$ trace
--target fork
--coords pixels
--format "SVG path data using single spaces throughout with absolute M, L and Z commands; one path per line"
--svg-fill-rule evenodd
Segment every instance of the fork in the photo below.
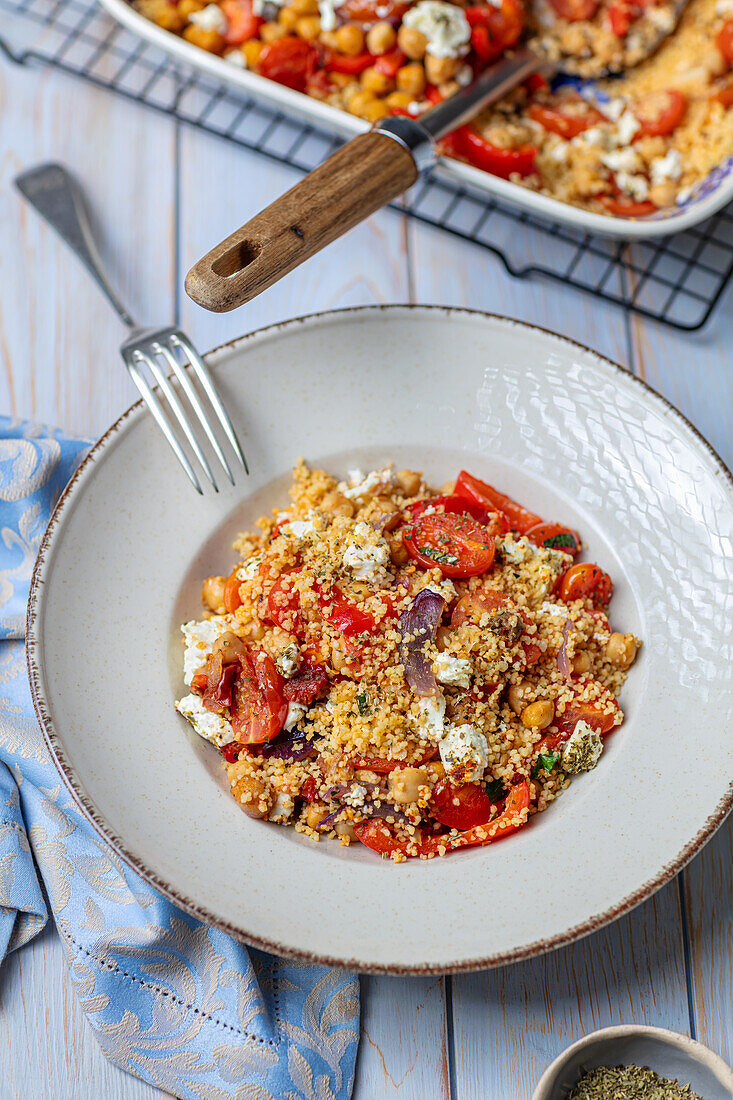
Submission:
M 216 390 L 208 368 L 185 334 L 175 326 L 144 328 L 137 324 L 116 294 L 103 270 L 79 187 L 65 168 L 57 163 L 45 163 L 21 173 L 14 180 L 16 187 L 26 199 L 57 232 L 87 268 L 130 332 L 119 349 L 128 373 L 196 490 L 203 495 L 201 480 L 182 442 L 181 434 L 213 489 L 218 492 L 218 485 L 203 446 L 207 441 L 233 486 L 235 478 L 211 418 L 192 381 L 192 375 L 197 380 L 219 425 L 244 471 L 249 472 L 243 451 L 224 405 Z M 187 400 L 195 419 L 187 412 L 174 379 Z

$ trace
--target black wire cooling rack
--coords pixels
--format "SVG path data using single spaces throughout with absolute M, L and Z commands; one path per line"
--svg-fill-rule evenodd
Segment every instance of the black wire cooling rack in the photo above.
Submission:
M 696 330 L 705 324 L 733 274 L 733 205 L 694 229 L 656 242 L 630 244 L 593 237 L 563 225 L 546 222 L 449 183 L 429 177 L 422 178 L 400 205 L 410 216 L 487 249 L 500 258 L 508 272 L 515 277 L 546 276 L 682 330 Z M 0 48 L 15 63 L 50 65 L 168 115 L 305 172 L 317 166 L 339 143 L 334 137 L 288 117 L 207 76 L 188 70 L 117 23 L 93 0 L 0 0 L 0 10 L 5 14 L 0 35 Z M 533 234 L 516 234 L 517 222 L 533 227 Z M 532 255 L 527 255 L 527 239 L 531 241 Z

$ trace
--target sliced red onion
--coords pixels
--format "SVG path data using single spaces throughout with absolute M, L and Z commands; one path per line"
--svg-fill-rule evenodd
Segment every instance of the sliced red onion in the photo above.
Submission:
M 304 737 L 301 731 L 294 730 L 285 732 L 263 746 L 262 755 L 267 758 L 294 761 L 301 761 L 317 755 L 317 750 L 312 741 Z
M 366 818 L 388 818 L 404 824 L 410 824 L 410 819 L 389 801 L 385 790 L 377 784 L 355 781 L 336 785 L 325 791 L 323 796 L 326 800 L 342 802 L 342 806 L 330 813 L 319 825 L 319 829 L 330 829 L 338 816 L 347 805 Z M 350 801 L 349 796 L 356 792 L 356 788 L 360 788 L 359 794 L 364 790 L 363 801 L 357 802 Z
M 436 694 L 438 690 L 437 682 L 431 666 L 431 659 L 427 653 L 428 643 L 433 641 L 446 605 L 445 599 L 433 590 L 426 588 L 417 594 L 410 605 L 401 615 L 399 621 L 399 628 L 403 638 L 399 648 L 400 657 L 405 669 L 405 674 L 408 684 L 417 695 L 425 697 Z
M 558 669 L 565 678 L 569 680 L 572 676 L 572 671 L 567 650 L 571 625 L 571 619 L 566 619 L 563 629 L 563 639 L 561 647 L 558 652 L 556 660 Z

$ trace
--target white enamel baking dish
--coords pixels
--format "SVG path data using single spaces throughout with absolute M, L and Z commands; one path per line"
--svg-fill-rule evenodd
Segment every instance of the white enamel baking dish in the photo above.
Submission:
M 641 220 L 611 217 L 590 212 L 537 193 L 452 159 L 442 158 L 434 170 L 435 177 L 462 185 L 475 193 L 484 194 L 549 221 L 561 223 L 592 234 L 629 240 L 646 240 L 667 236 L 691 227 L 708 218 L 733 200 L 733 156 L 709 174 L 684 203 Z M 160 28 L 134 10 L 126 0 L 99 0 L 104 8 L 120 23 L 185 64 L 242 91 L 322 130 L 348 138 L 369 129 L 367 123 L 347 113 L 253 73 L 239 68 Z

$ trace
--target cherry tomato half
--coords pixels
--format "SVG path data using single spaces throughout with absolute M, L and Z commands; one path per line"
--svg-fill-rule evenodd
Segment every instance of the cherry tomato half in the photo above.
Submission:
M 638 100 L 634 107 L 634 113 L 640 124 L 640 128 L 637 132 L 634 140 L 649 136 L 665 136 L 671 133 L 683 119 L 687 106 L 686 97 L 676 89 L 669 89 L 651 93 Z
M 478 783 L 471 783 L 455 786 L 446 780 L 442 780 L 434 787 L 428 809 L 429 813 L 440 823 L 451 828 L 466 830 L 490 821 L 492 809 L 492 803 L 483 785 Z
M 353 768 L 370 770 L 380 774 L 387 774 L 396 768 L 405 767 L 419 767 L 431 760 L 437 755 L 439 749 L 435 746 L 427 749 L 423 754 L 413 761 L 407 761 L 403 759 L 388 758 L 369 755 L 350 757 L 350 763 Z
M 258 62 L 260 74 L 274 81 L 301 92 L 305 91 L 308 79 L 316 69 L 318 58 L 318 51 L 312 44 L 295 36 L 288 35 L 263 46 Z
M 598 7 L 599 0 L 550 0 L 551 6 L 559 17 L 569 22 L 583 21 L 591 19 L 595 14 Z
M 228 24 L 224 39 L 226 45 L 231 46 L 239 45 L 255 37 L 264 21 L 262 17 L 255 15 L 253 11 L 252 0 L 222 0 L 221 8 L 227 18 Z
M 319 599 L 321 614 L 326 621 L 346 636 L 368 633 L 374 630 L 376 623 L 374 616 L 348 601 L 337 586 L 333 586 L 328 593 L 322 592 Z
M 337 9 L 340 15 L 347 20 L 369 24 L 382 20 L 401 19 L 410 6 L 410 2 L 402 2 L 402 0 L 364 0 L 346 0 Z
M 326 670 L 323 666 L 304 661 L 294 676 L 284 682 L 283 689 L 283 696 L 289 702 L 296 702 L 302 704 L 311 704 L 317 699 L 323 697 L 327 692 L 329 682 Z
M 403 530 L 403 544 L 412 558 L 425 569 L 439 568 L 444 577 L 465 578 L 482 574 L 493 564 L 495 550 L 494 536 L 483 526 L 466 514 L 444 514 L 436 513 L 423 515 Z
M 283 681 L 269 655 L 259 651 L 253 658 L 240 656 L 241 672 L 233 688 L 230 712 L 230 721 L 238 740 L 245 744 L 259 744 L 271 740 L 283 729 L 288 711 L 288 704 L 283 695 Z
M 466 17 L 471 27 L 471 42 L 475 53 L 481 63 L 487 63 L 495 59 L 506 49 L 516 44 L 524 28 L 524 12 L 521 4 L 515 0 L 503 0 L 497 5 L 474 5 L 465 9 Z
M 651 201 L 637 201 L 621 196 L 600 195 L 597 199 L 607 211 L 614 216 L 631 218 L 644 217 L 654 213 L 659 208 Z
M 373 64 L 376 71 L 389 78 L 394 79 L 398 71 L 408 58 L 398 47 L 389 52 L 372 59 Z
M 607 14 L 612 33 L 619 38 L 625 38 L 628 34 L 631 27 L 641 13 L 641 9 L 638 4 L 632 3 L 627 0 L 622 0 L 609 6 Z
M 512 529 L 523 535 L 532 527 L 543 522 L 540 516 L 532 513 L 487 483 L 462 470 L 458 476 L 455 487 L 455 493 L 477 504 L 494 509 L 507 517 Z
M 548 131 L 558 135 L 566 140 L 570 140 L 592 127 L 607 121 L 604 115 L 579 97 L 576 102 L 575 98 L 566 104 L 553 106 L 536 103 L 531 104 L 528 110 L 529 117 Z
M 590 598 L 596 608 L 603 608 L 607 606 L 613 594 L 613 584 L 609 575 L 600 569 L 598 565 L 590 563 L 580 563 L 572 566 L 561 576 L 558 583 L 557 594 L 562 601 L 569 602 L 584 598 Z
M 232 614 L 241 606 L 242 602 L 239 590 L 241 583 L 235 570 L 228 578 L 224 588 L 223 601 L 226 612 Z
M 533 145 L 522 145 L 512 149 L 501 148 L 490 143 L 469 125 L 458 127 L 450 136 L 449 144 L 455 154 L 467 160 L 471 165 L 504 179 L 509 179 L 511 175 L 517 174 L 523 177 L 530 175 L 534 170 L 538 148 Z
M 289 570 L 279 576 L 269 593 L 267 603 L 267 610 L 268 618 L 276 625 L 300 637 L 303 633 L 303 620 L 300 608 L 300 592 L 293 582 L 298 570 Z
M 728 19 L 723 25 L 716 37 L 716 45 L 726 61 L 729 65 L 733 65 L 733 19 Z
M 503 515 L 484 505 L 479 505 L 461 496 L 450 494 L 416 502 L 409 506 L 408 510 L 413 520 L 417 518 L 429 509 L 446 513 L 467 514 L 490 530 L 490 534 L 497 535 L 505 533 L 509 530 L 508 523 Z
M 582 550 L 582 542 L 579 534 L 575 531 L 557 523 L 541 523 L 530 528 L 526 533 L 526 537 L 536 546 L 562 550 L 574 557 Z
M 714 98 L 726 108 L 733 107 L 733 81 L 716 92 L 713 98 Z
M 325 68 L 329 71 L 350 75 L 358 75 L 374 63 L 374 56 L 367 52 L 357 55 L 350 55 L 335 53 L 330 53 L 327 57 L 325 63 Z
M 554 743 L 553 748 L 566 739 L 573 731 L 578 721 L 583 721 L 602 735 L 607 733 L 614 728 L 619 709 L 617 705 L 615 710 L 609 714 L 588 703 L 577 703 L 569 705 L 560 717 L 555 718 L 554 723 L 558 730 L 558 736 Z

